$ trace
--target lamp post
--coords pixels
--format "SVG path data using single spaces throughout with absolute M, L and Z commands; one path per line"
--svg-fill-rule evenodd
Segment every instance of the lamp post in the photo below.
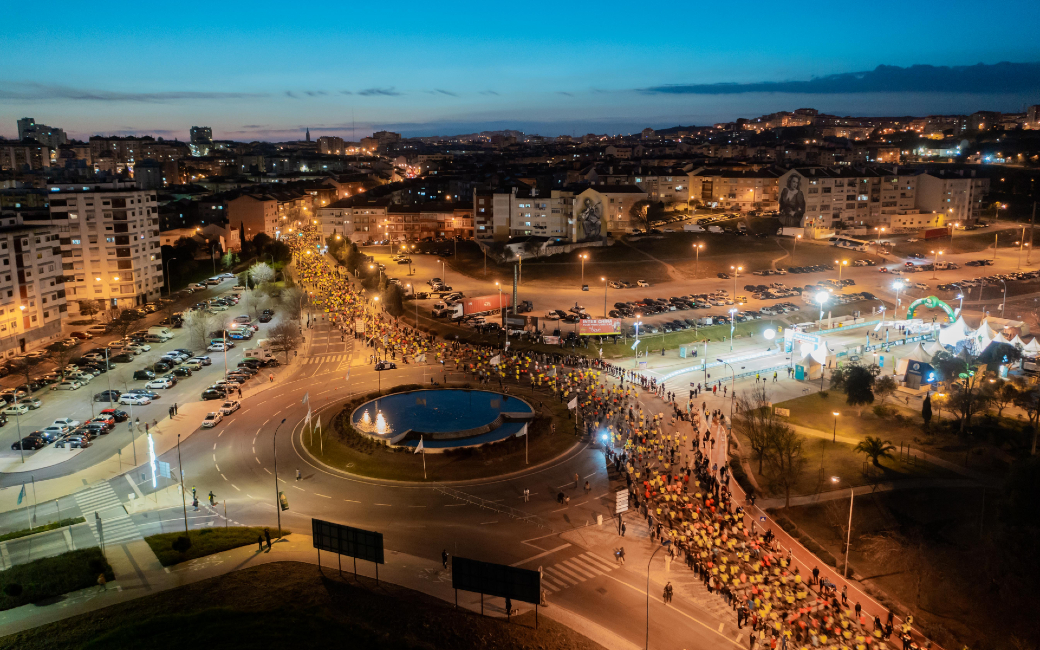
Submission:
M 958 315 L 962 312 L 963 308 L 963 305 L 964 297 L 963 293 L 959 293 L 956 297 L 961 302 L 957 311 Z
M 584 285 L 584 264 L 589 255 L 583 253 L 578 256 L 580 260 L 581 264 L 581 285 Z
M 646 622 L 646 641 L 645 650 L 648 650 L 649 646 L 649 612 L 650 596 L 649 592 L 650 572 L 650 567 L 653 559 L 657 552 L 664 548 L 671 546 L 671 540 L 664 540 L 661 546 L 654 550 L 648 562 L 647 579 L 647 585 L 646 589 L 647 597 Z
M 901 304 L 899 296 L 900 291 L 905 287 L 903 280 L 898 280 L 893 283 L 893 287 L 896 291 L 896 317 L 898 320 L 898 311 Z
M 604 282 L 604 310 L 603 314 L 604 314 L 603 318 L 606 319 L 608 314 L 607 307 L 607 280 L 604 276 L 600 279 Z
M 699 254 L 700 250 L 704 248 L 704 244 L 702 243 L 692 245 L 695 251 L 696 257 L 696 268 L 695 272 L 699 277 Z
M 878 232 L 876 240 L 876 255 L 879 255 L 880 243 L 880 238 L 885 230 L 885 227 L 874 227 L 874 230 Z
M 737 279 L 741 270 L 742 272 L 742 266 L 731 266 L 731 270 L 735 271 L 734 272 L 733 283 L 733 295 L 736 296 L 737 290 Z
M 802 237 L 802 235 L 796 235 L 794 244 L 792 254 L 796 253 L 798 240 L 799 241 Z
M 824 291 L 819 291 L 815 297 L 815 301 L 819 303 L 820 307 L 820 314 L 819 318 L 820 322 L 820 327 L 822 330 L 822 322 L 824 311 L 824 305 L 828 300 L 830 295 Z
M 843 267 L 848 266 L 848 260 L 835 260 L 835 262 L 838 266 L 838 271 L 839 271 L 838 275 L 839 289 L 841 284 L 841 279 Z
M 502 305 L 502 288 L 500 282 L 496 280 L 495 284 L 499 292 L 499 306 L 500 312 L 502 316 L 502 322 L 503 330 L 505 334 L 505 340 L 508 345 L 508 325 L 506 321 L 506 309 Z
M 834 423 L 832 433 L 832 443 L 836 443 L 836 425 L 837 419 L 840 414 L 839 412 L 832 412 L 834 419 Z
M 955 223 L 954 223 L 950 230 L 950 242 L 951 248 L 952 250 L 953 238 L 953 234 L 955 229 L 960 226 L 959 222 Z
M 939 250 L 929 251 L 934 254 L 933 269 L 933 273 L 932 280 L 937 279 L 936 273 L 937 269 L 938 260 L 939 256 L 943 255 L 945 251 Z
M 641 320 L 640 322 L 641 315 L 636 313 L 636 322 L 634 323 L 635 333 L 635 340 L 633 344 L 633 349 L 635 352 L 634 364 L 634 368 L 638 365 L 638 360 L 639 329 L 641 324 Z
M 283 420 L 277 425 L 273 435 L 274 467 L 274 477 L 276 498 L 275 507 L 276 507 L 278 531 L 278 538 L 282 537 L 280 520 L 281 506 L 279 497 L 278 482 L 277 451 L 276 443 L 278 428 L 287 421 L 284 417 Z
M 720 358 L 716 358 L 718 362 L 722 363 L 730 368 L 732 376 L 731 405 L 730 418 L 728 426 L 731 433 L 732 431 L 732 425 L 733 409 L 735 398 L 735 370 L 730 363 Z
M 1004 318 L 1006 303 L 1007 292 L 1006 283 L 1002 278 L 1000 280 L 1003 286 L 1003 299 L 1001 307 L 1001 317 Z
M 854 500 L 854 488 L 850 486 L 850 505 L 849 518 L 847 530 L 847 538 L 845 556 L 843 574 L 843 579 L 847 579 L 847 572 L 849 552 L 851 543 L 851 533 L 852 519 Z M 840 481 L 840 477 L 833 476 L 831 477 L 832 483 L 836 484 Z

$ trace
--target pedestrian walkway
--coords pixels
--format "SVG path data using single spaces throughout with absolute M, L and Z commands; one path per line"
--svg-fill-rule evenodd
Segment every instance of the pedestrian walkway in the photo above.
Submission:
M 617 566 L 590 552 L 587 552 L 556 564 L 545 567 L 542 576 L 542 586 L 549 592 L 554 593 L 596 577 L 604 575 L 614 570 Z
M 73 494 L 76 502 L 88 523 L 97 542 L 101 544 L 98 528 L 91 514 L 96 514 L 101 519 L 101 532 L 105 546 L 142 539 L 141 534 L 121 503 L 119 497 L 107 481 Z
M 340 353 L 342 354 L 322 355 L 314 356 L 305 358 L 302 362 L 304 365 L 313 364 L 318 364 L 330 362 L 349 362 L 350 353 Z

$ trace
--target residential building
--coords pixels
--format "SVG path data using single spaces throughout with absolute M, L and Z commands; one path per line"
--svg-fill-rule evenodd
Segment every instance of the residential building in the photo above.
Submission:
M 317 140 L 318 148 L 318 152 L 322 154 L 347 155 L 347 145 L 343 138 L 334 136 L 320 136 Z
M 62 322 L 68 309 L 59 233 L 49 225 L 49 211 L 45 209 L 4 209 L 0 215 L 0 356 L 9 357 L 42 347 L 62 338 Z M 33 217 L 27 221 L 26 215 Z
M 573 219 L 574 191 L 553 190 L 547 194 L 533 188 L 516 186 L 493 191 L 481 190 L 474 191 L 473 224 L 473 236 L 480 241 L 505 241 L 512 237 L 529 236 L 569 239 L 573 236 Z
M 952 222 L 965 224 L 981 215 L 982 204 L 989 189 L 989 178 L 977 177 L 975 171 L 956 168 L 952 168 L 923 173 L 917 177 L 917 195 L 916 206 L 923 211 L 943 214 L 947 222 Z
M 641 227 L 641 223 L 632 212 L 636 203 L 646 200 L 648 196 L 643 189 L 635 185 L 593 185 L 578 193 L 574 199 L 569 240 L 574 242 L 595 240 L 603 237 L 630 232 Z
M 51 164 L 50 150 L 47 146 L 30 140 L 20 141 L 0 141 L 0 170 L 25 171 L 49 169 Z
M 79 313 L 77 300 L 88 299 L 99 300 L 108 309 L 138 306 L 159 297 L 163 282 L 163 265 L 161 256 L 156 196 L 154 191 L 138 189 L 134 182 L 116 182 L 101 184 L 62 184 L 50 186 L 49 212 L 41 216 L 39 225 L 48 225 L 60 238 L 62 263 L 72 315 Z
M 821 234 L 837 229 L 887 227 L 894 215 L 905 215 L 918 212 L 917 206 L 918 176 L 914 174 L 898 174 L 893 170 L 877 167 L 843 167 L 837 168 L 808 167 L 791 169 L 778 179 L 780 194 L 778 198 L 779 217 L 783 227 L 814 229 L 814 234 Z
M 722 169 L 698 168 L 688 173 L 688 196 L 691 203 L 745 212 L 753 210 L 777 210 L 778 180 L 785 170 L 774 167 L 766 167 L 759 169 Z
M 60 128 L 36 123 L 34 118 L 25 117 L 17 121 L 19 140 L 33 140 L 43 145 L 52 149 L 56 149 L 60 146 L 66 144 L 68 140 L 66 133 Z
M 204 126 L 192 126 L 190 130 L 189 148 L 192 156 L 208 156 L 213 148 L 212 128 Z
M 361 148 L 368 152 L 377 152 L 384 153 L 393 145 L 401 142 L 401 137 L 399 133 L 384 131 L 379 131 L 374 133 L 371 137 L 361 139 L 360 144 Z
M 258 234 L 263 233 L 272 238 L 276 238 L 276 233 L 279 229 L 279 203 L 272 195 L 247 193 L 226 201 L 226 218 L 231 230 L 243 230 L 246 241 L 250 241 Z

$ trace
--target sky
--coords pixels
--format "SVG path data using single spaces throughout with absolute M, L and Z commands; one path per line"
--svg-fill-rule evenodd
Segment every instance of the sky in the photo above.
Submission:
M 15 3 L 4 9 L 4 56 L 0 61 L 0 137 L 16 137 L 16 119 L 27 116 L 64 129 L 72 136 L 145 134 L 186 140 L 191 125 L 212 126 L 215 139 L 301 140 L 304 133 L 359 138 L 382 128 L 409 136 L 446 135 L 507 128 L 544 135 L 637 132 L 646 126 L 703 125 L 807 106 L 838 115 L 917 115 L 995 110 L 1014 113 L 1040 101 L 1040 2 L 1012 0 L 989 6 L 975 2 L 926 0 L 875 7 L 842 1 L 798 3 L 759 2 L 651 5 L 629 2 L 375 2 L 242 3 L 230 1 L 133 4 L 50 2 L 44 15 L 32 3 Z

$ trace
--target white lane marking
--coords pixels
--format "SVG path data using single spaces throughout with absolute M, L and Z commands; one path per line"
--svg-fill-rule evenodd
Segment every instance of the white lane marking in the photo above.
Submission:
M 215 463 L 216 461 L 215 452 L 212 456 L 214 461 Z
M 124 474 L 125 477 L 130 484 L 136 495 L 138 499 L 143 498 L 143 494 L 137 485 L 132 479 L 129 474 Z
M 583 478 L 587 479 L 591 477 L 596 475 L 597 474 L 595 471 L 594 473 L 587 475 Z
M 584 575 L 588 578 L 593 578 L 602 573 L 603 572 L 594 572 L 590 569 L 584 567 L 573 560 L 567 560 L 560 563 L 563 566 L 580 575 Z
M 226 481 L 228 480 L 225 475 L 224 475 L 221 473 L 222 478 Z
M 457 507 L 467 505 L 464 503 L 461 503 L 457 504 L 445 504 L 444 507 Z
M 290 487 L 294 487 L 292 488 L 302 491 L 307 491 L 294 485 Z
M 231 483 L 232 487 L 234 487 L 237 491 L 241 491 L 240 488 L 239 489 L 236 485 L 232 484 Z
M 215 450 L 217 447 L 217 443 L 215 442 L 213 446 L 213 450 Z
M 216 462 L 215 464 L 215 468 L 216 468 L 219 473 L 220 471 L 219 466 Z
M 344 499 L 344 501 L 349 502 L 356 503 L 360 503 L 360 501 L 352 500 L 348 499 Z
M 261 464 L 261 462 L 258 457 L 255 457 L 256 462 L 259 464 Z
M 483 522 L 482 521 L 480 525 L 486 525 L 498 523 L 498 522 L 496 519 L 495 521 Z
M 528 562 L 541 558 L 569 547 L 572 545 L 568 543 L 552 549 L 548 550 L 515 563 L 509 566 L 517 567 Z
M 374 503 L 373 505 L 378 506 L 382 506 L 391 507 L 391 504 L 378 503 Z
M 724 623 L 720 623 L 718 628 L 718 632 L 722 632 L 724 627 Z
M 411 505 L 407 507 L 414 508 L 424 508 L 427 506 L 423 505 Z

